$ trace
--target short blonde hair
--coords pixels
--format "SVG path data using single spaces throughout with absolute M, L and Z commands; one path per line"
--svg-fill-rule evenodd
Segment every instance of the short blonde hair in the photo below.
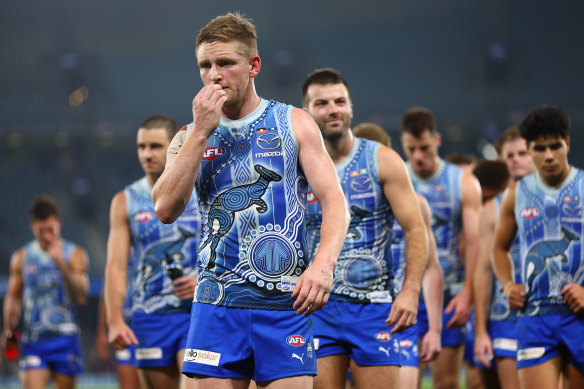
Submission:
M 240 12 L 230 13 L 216 17 L 200 30 L 196 40 L 196 52 L 203 43 L 208 43 L 218 41 L 226 42 L 231 41 L 237 41 L 242 44 L 244 51 L 242 54 L 249 58 L 258 54 L 257 43 L 257 36 L 255 28 L 251 20 L 245 17 Z

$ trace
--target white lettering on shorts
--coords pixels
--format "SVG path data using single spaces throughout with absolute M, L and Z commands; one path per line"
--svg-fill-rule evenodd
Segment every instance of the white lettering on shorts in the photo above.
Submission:
M 123 349 L 121 350 L 117 350 L 115 353 L 115 355 L 118 360 L 127 361 L 131 359 L 131 354 L 129 350 L 127 349 Z
M 521 349 L 517 351 L 517 360 L 520 361 L 525 360 L 536 359 L 542 357 L 545 353 L 545 347 L 535 347 L 531 348 Z
M 161 359 L 163 355 L 162 350 L 161 348 L 136 348 L 135 351 L 135 356 L 136 360 L 144 360 Z
M 202 364 L 214 366 L 218 366 L 220 361 L 221 353 L 218 353 L 210 351 L 194 349 L 186 349 L 184 356 L 184 361 L 189 362 Z
M 517 349 L 517 341 L 513 339 L 505 338 L 497 338 L 493 339 L 493 348 L 495 349 L 511 351 L 516 351 Z
M 19 366 L 22 368 L 36 367 L 41 366 L 41 358 L 38 356 L 34 355 L 30 355 L 23 358 L 19 361 Z
M 314 345 L 314 349 L 317 350 L 319 349 L 319 338 L 315 338 L 313 339 Z

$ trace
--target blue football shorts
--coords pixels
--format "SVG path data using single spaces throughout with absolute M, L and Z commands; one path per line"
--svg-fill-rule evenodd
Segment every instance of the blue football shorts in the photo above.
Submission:
M 185 348 L 190 320 L 190 316 L 188 313 L 168 314 L 164 315 L 156 314 L 135 313 L 132 318 L 132 328 L 138 340 L 139 344 L 135 348 L 135 366 L 138 368 L 159 367 L 175 365 L 177 353 Z
M 233 308 L 202 303 L 194 303 L 191 312 L 191 321 L 185 353 L 182 372 L 189 377 L 198 376 L 206 376 L 224 378 L 251 378 L 257 382 L 264 382 L 288 377 L 306 375 L 316 376 L 316 358 L 314 352 L 312 318 L 299 315 L 294 311 L 276 311 L 252 309 Z
M 413 326 L 403 331 L 397 335 L 399 339 L 400 344 L 401 366 L 420 367 L 419 351 L 418 347 L 419 331 L 417 322 Z
M 454 328 L 447 328 L 447 324 L 454 315 L 454 311 L 449 314 L 446 314 L 444 309 L 442 319 L 442 328 L 441 341 L 442 347 L 454 347 L 467 343 L 468 331 L 466 326 Z M 425 305 L 421 304 L 420 303 L 418 316 L 419 330 L 419 337 L 421 338 L 428 332 L 428 320 L 427 311 Z M 448 302 L 444 301 L 444 306 L 447 306 Z
M 516 359 L 517 355 L 517 343 L 516 322 L 514 321 L 497 320 L 497 321 L 489 321 L 489 335 L 491 339 L 494 355 L 495 357 L 504 358 L 511 358 Z
M 21 350 L 21 355 L 19 359 L 19 370 L 46 369 L 68 376 L 75 376 L 83 371 L 83 363 L 81 342 L 79 335 L 68 335 L 45 340 L 38 340 L 34 342 L 22 343 Z
M 345 354 L 359 365 L 370 366 L 401 365 L 399 338 L 396 334 L 390 334 L 390 330 L 384 321 L 389 315 L 391 308 L 391 303 L 380 303 L 362 304 L 334 301 L 330 300 L 323 308 L 313 314 L 316 354 L 318 358 L 339 354 Z
M 133 344 L 128 347 L 124 349 L 120 350 L 116 350 L 115 353 L 116 364 L 121 365 L 130 365 L 135 366 L 135 351 L 136 345 Z
M 520 316 L 517 320 L 516 329 L 518 343 L 517 364 L 518 369 L 539 365 L 560 354 L 568 357 L 567 362 L 584 372 L 584 316 L 572 314 L 555 314 L 553 315 L 531 316 Z

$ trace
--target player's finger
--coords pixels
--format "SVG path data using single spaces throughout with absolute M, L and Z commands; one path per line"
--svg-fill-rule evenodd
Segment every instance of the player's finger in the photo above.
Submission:
M 457 321 L 457 317 L 456 312 L 447 323 L 447 328 L 450 328 L 456 325 Z
M 316 310 L 315 305 L 315 299 L 318 292 L 316 288 L 312 287 L 308 297 L 307 298 L 304 304 L 305 305 L 304 316 L 307 317 L 311 315 Z
M 390 331 L 390 333 L 397 333 L 401 332 L 407 328 L 407 314 L 406 316 L 402 310 L 400 314 L 399 318 L 396 323 Z
M 325 304 L 325 291 L 324 289 L 320 289 L 317 293 L 312 306 L 312 310 L 315 311 L 321 309 Z
M 452 312 L 454 310 L 456 301 L 453 298 L 449 303 L 445 309 L 445 313 L 448 314 Z
M 390 327 L 394 325 L 398 320 L 399 316 L 398 309 L 397 305 L 392 305 L 389 316 L 387 318 L 385 321 L 388 327 L 389 326 Z
M 291 298 L 296 298 L 299 294 L 304 284 L 304 277 L 302 276 L 300 276 L 297 283 L 294 288 L 292 292 Z M 298 302 L 298 300 L 297 299 L 293 306 L 294 309 L 296 309 Z

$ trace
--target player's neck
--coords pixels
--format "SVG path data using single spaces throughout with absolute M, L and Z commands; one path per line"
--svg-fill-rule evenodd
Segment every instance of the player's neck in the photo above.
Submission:
M 354 142 L 354 138 L 350 129 L 339 137 L 334 139 L 325 139 L 325 146 L 329 155 L 334 163 L 337 164 L 343 161 L 351 151 Z
M 261 99 L 257 93 L 253 84 L 251 84 L 243 98 L 239 101 L 232 104 L 226 105 L 223 106 L 221 115 L 226 118 L 231 120 L 235 120 L 243 118 L 253 112 L 257 108 L 260 103 Z
M 158 179 L 162 174 L 163 173 L 157 174 L 159 173 L 149 173 L 151 174 L 146 174 L 146 177 L 148 182 L 151 187 L 153 187 Z
M 541 181 L 542 182 L 548 186 L 553 188 L 561 186 L 568 177 L 571 171 L 571 167 L 568 163 L 567 165 L 562 171 L 560 174 L 552 176 L 548 176 L 546 177 L 539 173 L 538 174 Z

